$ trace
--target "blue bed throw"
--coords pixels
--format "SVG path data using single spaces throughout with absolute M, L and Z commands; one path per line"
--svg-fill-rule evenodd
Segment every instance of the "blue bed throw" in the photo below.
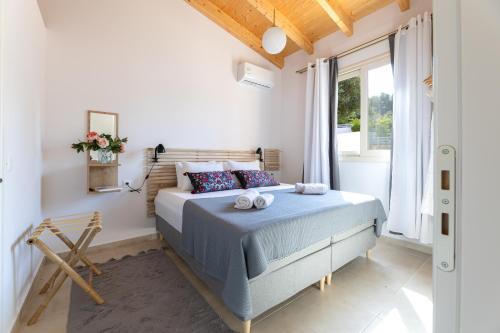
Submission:
M 386 220 L 386 215 L 380 200 L 365 195 L 336 191 L 329 191 L 325 195 L 309 196 L 296 193 L 292 190 L 272 191 L 275 198 L 273 205 L 264 210 L 239 210 L 234 208 L 235 196 L 194 199 L 186 201 L 183 208 L 182 247 L 200 266 L 203 272 L 221 282 L 223 286 L 220 295 L 227 306 L 242 320 L 252 319 L 252 310 L 249 280 L 264 272 L 271 261 L 284 258 L 313 244 L 336 234 L 372 220 L 376 222 L 375 233 L 380 236 L 382 225 Z

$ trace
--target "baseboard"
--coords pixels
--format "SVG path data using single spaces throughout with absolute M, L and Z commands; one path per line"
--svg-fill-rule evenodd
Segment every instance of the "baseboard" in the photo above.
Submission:
M 19 330 L 21 323 L 21 316 L 23 313 L 23 311 L 29 296 L 32 294 L 34 286 L 34 282 L 38 279 L 41 271 L 41 266 L 42 268 L 45 263 L 46 259 L 43 255 L 35 269 L 36 272 L 29 283 L 30 284 L 30 288 L 28 288 L 27 292 L 24 293 L 23 298 L 22 305 L 20 309 L 17 314 L 15 321 L 11 324 L 11 329 L 7 332 L 15 332 Z
M 397 238 L 385 235 L 382 235 L 381 238 L 384 242 L 395 245 L 404 247 L 420 252 L 428 254 L 432 254 L 432 246 L 415 242 L 410 241 L 408 240 Z

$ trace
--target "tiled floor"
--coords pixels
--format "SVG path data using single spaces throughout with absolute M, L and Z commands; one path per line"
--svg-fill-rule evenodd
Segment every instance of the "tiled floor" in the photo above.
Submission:
M 252 333 L 278 332 L 317 333 L 330 332 L 341 333 L 346 332 L 381 333 L 432 332 L 432 269 L 431 256 L 389 243 L 381 239 L 373 251 L 371 260 L 361 256 L 333 274 L 333 284 L 321 292 L 316 287 L 310 287 L 279 308 L 252 321 Z M 21 321 L 14 331 L 16 333 L 26 332 L 53 333 L 64 332 L 68 313 L 70 283 L 66 282 L 35 326 L 26 326 L 26 322 L 34 309 L 41 299 L 38 295 L 30 295 L 21 315 Z M 128 254 L 135 254 L 143 250 L 160 247 L 159 241 L 152 239 L 102 249 L 89 255 L 95 262 L 104 262 L 111 258 L 119 258 Z M 173 258 L 181 270 L 207 300 L 231 327 L 238 327 L 238 323 L 200 281 L 194 277 L 178 258 L 168 250 L 166 254 Z M 38 290 L 40 284 L 52 271 L 46 264 L 42 269 L 33 289 Z

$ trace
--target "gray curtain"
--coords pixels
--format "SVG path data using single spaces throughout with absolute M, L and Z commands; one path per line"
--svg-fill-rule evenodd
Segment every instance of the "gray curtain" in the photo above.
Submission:
M 338 159 L 337 127 L 338 96 L 338 68 L 337 57 L 329 60 L 329 83 L 330 87 L 329 96 L 329 135 L 329 154 L 330 184 L 330 188 L 334 190 L 340 190 L 339 164 Z
M 390 51 L 390 57 L 392 69 L 393 75 L 394 73 L 394 57 L 395 53 L 394 49 L 395 45 L 395 39 L 396 33 L 394 32 L 388 36 L 389 47 Z M 393 160 L 393 140 L 391 139 L 390 165 L 389 182 L 389 211 L 390 209 L 390 205 L 392 189 L 392 182 Z M 394 133 L 394 125 L 392 127 L 392 133 Z M 392 124 L 394 124 L 395 123 L 393 121 Z
M 395 41 L 396 31 L 388 36 L 389 47 L 390 51 L 390 57 L 392 69 L 392 70 L 394 74 L 394 58 L 395 52 L 394 54 Z

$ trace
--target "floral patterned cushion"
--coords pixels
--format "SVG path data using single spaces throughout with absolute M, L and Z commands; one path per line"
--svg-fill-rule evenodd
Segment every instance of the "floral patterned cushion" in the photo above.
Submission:
M 279 183 L 274 179 L 272 175 L 265 171 L 255 170 L 238 170 L 233 172 L 236 176 L 240 182 L 243 188 L 247 189 L 248 188 L 260 187 L 273 186 L 279 185 Z
M 238 188 L 237 184 L 233 181 L 230 171 L 213 171 L 211 172 L 190 173 L 188 172 L 186 173 L 190 180 L 194 189 L 190 192 L 194 194 L 228 190 Z

